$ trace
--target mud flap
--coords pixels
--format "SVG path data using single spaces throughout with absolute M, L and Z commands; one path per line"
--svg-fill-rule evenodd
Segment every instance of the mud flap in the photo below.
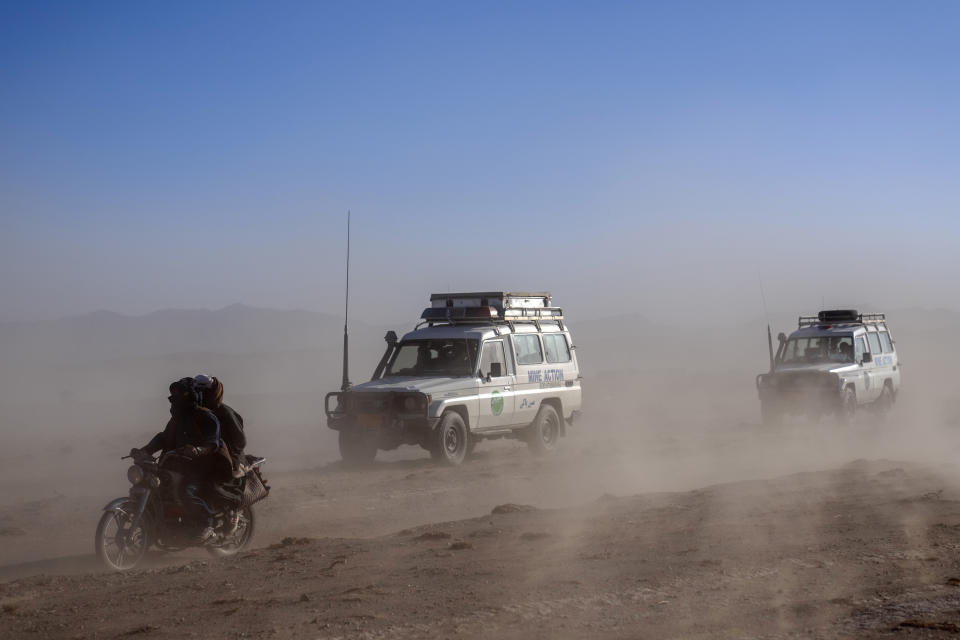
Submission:
M 123 504 L 128 502 L 132 502 L 132 498 L 128 497 L 121 497 L 113 500 L 103 507 L 102 511 L 117 511 L 126 512 L 122 509 L 118 508 Z M 129 515 L 133 515 L 132 513 Z

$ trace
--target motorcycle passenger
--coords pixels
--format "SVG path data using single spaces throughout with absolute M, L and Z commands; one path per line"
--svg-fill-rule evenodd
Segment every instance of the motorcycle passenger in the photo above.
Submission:
M 212 482 L 223 464 L 217 460 L 221 447 L 219 422 L 214 414 L 200 405 L 200 394 L 192 378 L 183 378 L 171 384 L 169 397 L 171 418 L 163 431 L 155 435 L 147 445 L 139 450 L 132 450 L 131 455 L 143 452 L 151 455 L 159 450 L 179 453 L 183 459 L 182 470 L 184 477 L 180 489 L 184 502 L 199 525 L 203 527 L 199 536 L 200 542 L 206 542 L 216 536 L 213 526 L 213 512 L 201 495 L 203 488 Z
M 238 477 L 243 475 L 242 465 L 245 460 L 243 453 L 246 443 L 243 418 L 231 407 L 223 402 L 224 387 L 221 381 L 214 376 L 200 374 L 194 378 L 196 385 L 202 392 L 202 405 L 216 416 L 220 424 L 220 432 L 221 438 L 228 450 L 233 463 L 233 476 Z

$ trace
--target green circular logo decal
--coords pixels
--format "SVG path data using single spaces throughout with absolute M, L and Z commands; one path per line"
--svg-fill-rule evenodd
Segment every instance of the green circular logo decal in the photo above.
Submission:
M 504 405 L 504 400 L 500 395 L 499 391 L 493 391 L 491 398 L 491 411 L 494 416 L 498 416 L 502 413 Z

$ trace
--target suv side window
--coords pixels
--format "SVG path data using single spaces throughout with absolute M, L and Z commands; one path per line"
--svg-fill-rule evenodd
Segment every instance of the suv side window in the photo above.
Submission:
M 543 341 L 546 358 L 547 363 L 565 363 L 571 360 L 570 352 L 564 334 L 542 334 Z
M 491 370 L 490 365 L 495 362 L 500 363 L 501 369 L 501 375 L 507 375 L 507 369 L 503 343 L 502 341 L 498 340 L 484 343 L 479 370 L 480 375 L 485 377 Z
M 872 332 L 867 334 L 870 346 L 870 350 L 872 354 L 876 355 L 881 353 L 881 349 L 880 340 L 877 333 Z
M 855 348 L 855 362 L 859 364 L 862 360 L 863 354 L 867 351 L 865 338 L 861 335 L 856 339 Z
M 526 334 L 524 335 L 513 335 L 513 342 L 516 352 L 518 364 L 523 365 L 538 364 L 542 363 L 543 359 L 539 337 L 535 334 Z
M 884 331 L 879 333 L 879 337 L 883 348 L 883 353 L 889 353 L 893 351 L 893 347 L 888 332 Z

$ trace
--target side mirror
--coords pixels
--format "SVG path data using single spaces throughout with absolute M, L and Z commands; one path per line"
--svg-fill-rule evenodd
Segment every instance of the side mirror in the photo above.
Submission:
M 872 361 L 872 354 L 869 352 L 864 352 L 862 358 L 862 363 L 864 364 L 873 362 Z
M 498 362 L 492 362 L 490 365 L 490 370 L 487 377 L 500 377 L 503 375 L 502 370 L 502 363 Z

